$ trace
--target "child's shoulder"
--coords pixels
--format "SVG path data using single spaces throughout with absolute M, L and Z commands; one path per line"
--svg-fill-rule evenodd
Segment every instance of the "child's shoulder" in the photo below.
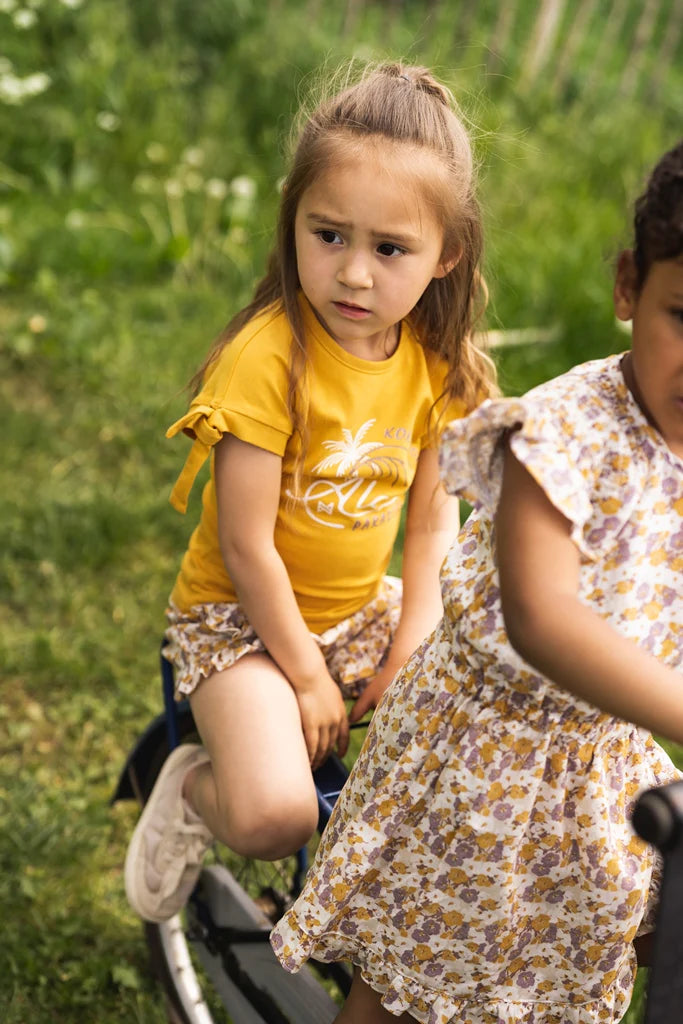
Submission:
M 274 304 L 258 312 L 242 327 L 225 347 L 221 355 L 232 349 L 232 354 L 240 353 L 249 348 L 254 348 L 263 351 L 269 348 L 283 348 L 283 342 L 291 340 L 291 330 L 285 313 L 280 304 Z
M 632 400 L 621 369 L 622 353 L 578 364 L 566 372 L 535 387 L 526 393 L 521 400 L 529 413 L 541 418 L 551 417 L 555 420 L 563 419 L 566 429 L 581 434 L 583 425 L 588 429 L 598 421 L 605 425 L 632 418 Z
M 251 366 L 255 372 L 266 367 L 272 368 L 274 362 L 288 366 L 291 332 L 286 315 L 281 307 L 275 305 L 266 308 L 252 317 L 220 351 L 210 368 L 205 381 L 205 386 L 213 384 L 218 380 L 231 376 L 238 365 L 242 371 Z
M 542 402 L 569 401 L 574 406 L 582 407 L 594 404 L 605 407 L 611 407 L 615 401 L 623 397 L 626 387 L 621 368 L 622 354 L 589 361 L 573 366 L 564 373 L 536 386 L 524 395 L 524 401 Z

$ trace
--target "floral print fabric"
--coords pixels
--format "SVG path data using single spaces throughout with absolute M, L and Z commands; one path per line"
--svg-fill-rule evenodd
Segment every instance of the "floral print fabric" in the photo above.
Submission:
M 208 603 L 193 607 L 189 612 L 182 612 L 171 604 L 167 611 L 168 623 L 164 656 L 175 666 L 175 691 L 178 700 L 190 695 L 205 677 L 229 667 L 246 654 L 266 651 L 265 647 L 238 604 L 222 603 Z M 400 617 L 402 580 L 388 576 L 382 579 L 377 596 L 357 612 L 320 634 L 312 634 L 322 650 L 329 672 L 338 684 L 345 698 L 355 699 L 374 676 L 385 659 Z
M 635 971 L 632 938 L 653 928 L 659 866 L 652 850 L 631 830 L 630 813 L 640 790 L 679 777 L 670 760 L 647 732 L 601 712 L 540 676 L 513 651 L 506 638 L 493 555 L 492 519 L 500 492 L 503 436 L 510 436 L 513 450 L 572 524 L 572 535 L 581 555 L 581 597 L 617 629 L 675 668 L 682 664 L 683 602 L 674 599 L 683 566 L 683 465 L 648 424 L 624 384 L 618 356 L 584 365 L 520 398 L 486 402 L 471 417 L 448 426 L 441 447 L 442 474 L 447 488 L 468 498 L 476 507 L 442 568 L 445 619 L 394 680 L 377 709 L 362 752 L 341 795 L 300 898 L 273 931 L 272 944 L 285 968 L 296 971 L 307 958 L 354 961 L 392 1014 L 407 1012 L 424 1024 L 614 1024 L 627 1012 Z

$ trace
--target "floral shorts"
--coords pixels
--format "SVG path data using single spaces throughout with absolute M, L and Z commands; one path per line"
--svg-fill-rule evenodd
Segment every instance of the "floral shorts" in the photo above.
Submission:
M 165 635 L 168 642 L 163 655 L 175 666 L 175 698 L 181 699 L 191 694 L 204 679 L 231 666 L 242 656 L 267 649 L 251 626 L 239 603 L 208 603 L 195 606 L 187 612 L 182 612 L 171 604 L 167 611 L 169 625 Z M 320 634 L 311 633 L 323 653 L 329 672 L 338 684 L 345 698 L 355 699 L 374 676 L 385 660 L 400 617 L 402 590 L 402 580 L 386 575 L 375 598 L 352 615 Z

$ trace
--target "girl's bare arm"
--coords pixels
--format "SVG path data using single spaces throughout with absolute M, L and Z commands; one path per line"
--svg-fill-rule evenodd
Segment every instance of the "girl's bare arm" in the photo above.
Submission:
M 439 579 L 440 567 L 457 534 L 459 526 L 459 502 L 445 493 L 439 478 L 437 451 L 425 448 L 419 456 L 416 474 L 409 493 L 404 538 L 402 567 L 403 593 L 401 617 L 387 661 L 355 704 L 350 715 L 351 721 L 359 720 L 369 708 L 374 707 L 396 673 L 422 641 L 439 622 L 443 614 L 443 607 Z
M 329 673 L 320 649 L 312 638 L 297 605 L 286 568 L 274 544 L 274 531 L 281 490 L 281 457 L 227 434 L 215 448 L 215 465 L 219 539 L 225 564 L 249 621 L 296 692 L 308 751 L 315 768 L 336 745 L 343 755 L 348 744 L 348 726 L 343 699 Z
M 616 632 L 607 622 L 578 598 L 580 554 L 570 538 L 570 523 L 551 503 L 541 488 L 508 448 L 505 459 L 502 493 L 496 518 L 497 550 L 502 606 L 508 636 L 514 648 L 534 668 L 564 688 L 609 713 L 682 744 L 683 740 L 683 677 Z

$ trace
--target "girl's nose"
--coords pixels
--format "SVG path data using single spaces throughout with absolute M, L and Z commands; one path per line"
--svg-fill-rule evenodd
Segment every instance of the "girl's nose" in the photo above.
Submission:
M 357 251 L 355 252 L 347 252 L 337 273 L 337 280 L 342 284 L 350 288 L 367 288 L 372 287 L 372 277 L 368 256 L 364 253 Z

